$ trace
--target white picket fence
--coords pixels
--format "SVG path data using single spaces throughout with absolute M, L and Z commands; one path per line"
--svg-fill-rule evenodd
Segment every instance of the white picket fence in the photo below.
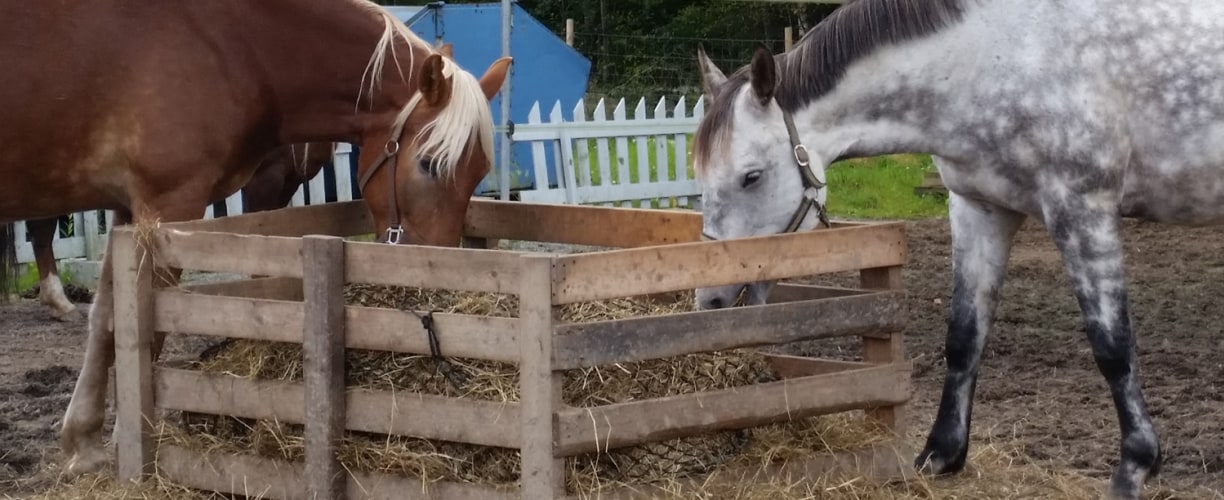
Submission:
M 562 102 L 553 103 L 546 117 L 539 102 L 533 105 L 526 123 L 516 124 L 513 134 L 514 143 L 531 143 L 531 166 L 535 181 L 533 189 L 517 191 L 521 200 L 537 203 L 592 204 L 666 208 L 677 207 L 699 208 L 700 189 L 691 172 L 692 166 L 688 150 L 689 138 L 704 113 L 704 99 L 699 99 L 691 107 L 682 96 L 671 104 L 665 96 L 655 104 L 649 114 L 646 98 L 638 99 L 630 116 L 627 112 L 627 100 L 619 99 L 608 115 L 606 100 L 601 99 L 590 109 L 582 99 L 572 107 L 572 120 L 564 119 Z M 71 214 L 71 226 L 61 224 L 52 246 L 57 260 L 100 261 L 113 213 L 98 210 Z M 351 145 L 337 144 L 331 169 L 325 169 L 300 188 L 292 199 L 291 206 L 353 200 L 355 183 L 350 168 Z M 27 241 L 25 223 L 17 223 L 16 228 L 18 263 L 34 262 L 33 246 Z M 242 197 L 239 191 L 223 201 L 225 215 L 243 214 Z M 327 178 L 333 179 L 334 197 L 327 197 Z M 211 205 L 206 211 L 205 219 L 217 216 Z M 550 169 L 557 184 L 550 185 Z
M 600 204 L 630 206 L 691 207 L 701 191 L 691 172 L 688 135 L 694 131 L 704 113 L 704 99 L 700 99 L 690 108 L 682 96 L 670 110 L 665 96 L 653 108 L 653 114 L 648 116 L 646 98 L 638 99 L 631 117 L 626 116 L 626 99 L 618 100 L 609 117 L 605 101 L 600 99 L 589 115 L 583 100 L 573 108 L 573 120 L 564 121 L 560 102 L 554 103 L 547 117 L 543 116 L 538 101 L 530 110 L 527 123 L 516 126 L 513 137 L 516 142 L 532 143 L 534 178 L 538 181 L 535 189 L 521 192 L 521 200 L 541 203 Z M 549 154 L 552 158 L 558 186 L 541 185 L 540 179 L 547 179 Z

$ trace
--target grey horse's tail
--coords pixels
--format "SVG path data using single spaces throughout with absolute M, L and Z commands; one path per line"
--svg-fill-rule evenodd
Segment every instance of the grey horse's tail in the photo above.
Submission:
M 15 226 L 12 222 L 0 227 L 0 305 L 8 302 L 10 293 L 14 292 L 17 285 L 17 274 Z

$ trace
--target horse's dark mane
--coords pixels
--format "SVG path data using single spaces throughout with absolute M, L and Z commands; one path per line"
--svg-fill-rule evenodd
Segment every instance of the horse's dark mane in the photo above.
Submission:
M 880 48 L 933 34 L 959 21 L 963 16 L 965 0 L 853 0 L 837 10 L 803 36 L 791 51 L 777 56 L 779 79 L 776 97 L 783 109 L 793 112 L 809 101 L 821 97 L 836 86 L 850 65 Z
M 822 21 L 802 37 L 791 51 L 775 56 L 779 76 L 775 96 L 783 110 L 793 113 L 805 104 L 826 94 L 838 84 L 850 65 L 882 47 L 930 35 L 959 21 L 962 17 L 966 0 L 851 0 Z M 733 95 L 749 81 L 749 66 L 745 65 L 729 76 L 712 100 L 704 118 L 696 131 L 694 156 L 698 166 L 703 166 L 715 144 L 722 143 L 733 113 Z

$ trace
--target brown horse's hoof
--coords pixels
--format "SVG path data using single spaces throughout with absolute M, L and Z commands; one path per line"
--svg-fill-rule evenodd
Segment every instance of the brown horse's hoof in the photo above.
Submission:
M 72 308 L 65 311 L 52 310 L 51 314 L 54 319 L 61 322 L 75 322 L 82 319 L 82 315 L 79 308 L 73 306 Z
M 108 459 L 106 452 L 101 446 L 85 446 L 77 453 L 70 458 L 63 469 L 63 474 L 72 480 L 82 475 L 99 472 L 107 465 Z

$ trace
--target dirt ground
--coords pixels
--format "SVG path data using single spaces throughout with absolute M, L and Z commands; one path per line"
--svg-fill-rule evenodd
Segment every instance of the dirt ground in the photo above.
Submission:
M 1056 252 L 1040 226 L 1030 223 L 1021 231 L 1013 255 L 996 328 L 987 348 L 974 406 L 974 445 L 990 440 L 1022 443 L 1025 453 L 1046 467 L 1069 468 L 1094 477 L 1107 478 L 1118 454 L 1116 417 L 1103 380 L 1095 368 L 1076 304 Z M 1203 486 L 1224 493 L 1224 306 L 1224 228 L 1189 229 L 1130 222 L 1126 224 L 1127 274 L 1138 339 L 1143 387 L 1165 450 L 1165 467 L 1159 481 L 1176 488 Z M 57 324 L 37 302 L 28 300 L 0 309 L 0 496 L 32 493 L 20 480 L 38 472 L 45 462 L 58 460 L 56 433 L 79 367 L 85 332 L 84 320 Z M 911 434 L 920 438 L 930 425 L 943 377 L 942 351 L 950 286 L 949 235 L 945 219 L 910 223 L 911 261 L 905 273 L 911 320 L 906 346 L 915 366 L 915 392 L 910 414 Z M 197 340 L 190 345 L 170 343 L 167 355 L 176 356 L 200 347 Z M 831 346 L 806 344 L 794 348 L 805 351 L 828 350 Z

